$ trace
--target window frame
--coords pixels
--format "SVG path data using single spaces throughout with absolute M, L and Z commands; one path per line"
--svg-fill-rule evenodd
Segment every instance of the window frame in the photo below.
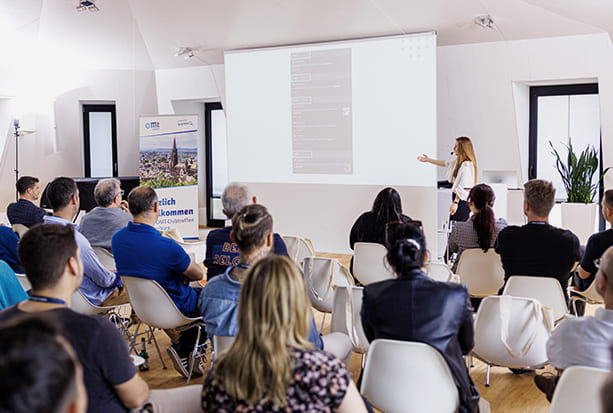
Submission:
M 212 111 L 217 110 L 223 110 L 222 102 L 207 102 L 205 105 L 205 119 L 204 123 L 205 131 L 205 137 L 206 181 L 206 200 L 207 222 L 207 227 L 218 228 L 223 228 L 225 225 L 225 220 L 215 219 L 213 216 L 213 206 L 211 201 L 213 197 L 213 173 L 212 144 Z
M 116 105 L 114 104 L 87 104 L 82 104 L 83 124 L 83 159 L 84 177 L 91 177 L 91 146 L 89 114 L 93 112 L 98 112 L 111 113 L 111 134 L 112 156 L 112 177 L 118 177 L 117 134 Z M 105 177 L 96 177 L 100 179 Z

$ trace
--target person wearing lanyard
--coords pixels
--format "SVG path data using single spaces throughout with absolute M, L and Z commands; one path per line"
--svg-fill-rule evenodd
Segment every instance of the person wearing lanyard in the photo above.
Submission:
M 455 221 L 466 221 L 469 217 L 470 213 L 470 209 L 467 203 L 468 194 L 472 186 L 476 184 L 477 168 L 476 158 L 471 140 L 467 137 L 458 137 L 452 151 L 456 154 L 456 159 L 449 161 L 438 160 L 430 158 L 427 154 L 423 154 L 417 158 L 421 162 L 425 162 L 433 164 L 437 166 L 446 167 L 446 178 L 452 185 L 452 203 L 450 206 L 450 220 Z

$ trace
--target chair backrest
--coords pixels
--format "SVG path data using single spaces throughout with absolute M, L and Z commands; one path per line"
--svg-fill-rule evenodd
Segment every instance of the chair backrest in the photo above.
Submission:
M 121 279 L 127 291 L 130 302 L 134 311 L 141 320 L 152 327 L 164 329 L 170 329 L 190 323 L 199 319 L 186 317 L 179 311 L 170 297 L 166 292 L 156 281 L 148 279 L 124 276 Z
M 444 262 L 430 261 L 426 263 L 426 272 L 429 277 L 437 281 L 446 282 L 457 282 L 455 275 L 448 266 Z
M 459 394 L 452 375 L 447 364 L 439 352 L 432 347 L 423 343 L 382 339 L 376 339 L 371 344 L 361 387 L 361 392 L 375 408 L 388 413 L 420 412 L 437 413 L 455 413 L 459 406 Z
M 575 290 L 575 287 L 568 287 L 569 296 L 571 292 L 580 296 L 584 298 L 589 302 L 595 304 L 604 304 L 604 300 L 602 296 L 597 292 L 596 287 L 596 278 L 587 289 L 583 291 L 579 291 Z
M 352 342 L 353 350 L 359 353 L 366 353 L 369 347 L 369 343 L 365 335 L 362 325 L 360 312 L 362 303 L 363 287 L 355 287 L 357 286 L 346 287 L 336 286 L 334 289 L 334 300 L 330 326 L 331 332 L 338 332 L 343 333 L 349 336 Z
M 213 360 L 218 358 L 226 352 L 231 346 L 235 339 L 235 336 L 219 336 L 213 335 L 213 345 L 214 351 L 213 356 Z
M 549 413 L 574 413 L 579 411 L 590 412 L 599 412 L 603 411 L 601 405 L 600 391 L 609 374 L 608 370 L 579 366 L 571 366 L 564 370 L 560 379 L 556 386 Z
M 568 313 L 568 309 L 563 291 L 558 280 L 551 277 L 523 276 L 516 275 L 509 278 L 503 291 L 503 295 L 510 295 L 518 297 L 524 297 L 533 298 L 540 301 L 542 305 L 546 306 L 552 309 L 554 320 L 557 321 L 563 317 Z
M 357 242 L 354 245 L 353 272 L 355 277 L 364 285 L 396 277 L 390 266 L 386 264 L 387 249 L 382 244 Z
M 514 368 L 519 368 L 539 366 L 547 362 L 546 343 L 554 322 L 543 312 L 543 308 L 537 300 L 523 297 L 505 296 L 487 296 L 480 304 L 475 321 L 475 344 L 473 351 L 476 357 L 494 364 Z
M 105 248 L 97 246 L 93 246 L 92 248 L 95 254 L 103 266 L 110 271 L 116 271 L 116 265 L 113 254 Z
M 83 294 L 79 288 L 72 295 L 70 308 L 75 311 L 84 314 L 93 315 L 106 313 L 114 308 L 113 306 L 105 307 L 107 306 L 97 306 L 91 303 Z
M 333 308 L 334 298 L 334 286 L 354 286 L 353 279 L 348 269 L 341 264 L 337 259 L 320 257 L 305 257 L 303 263 L 303 272 L 307 290 L 312 306 L 319 311 L 331 313 Z
M 299 266 L 302 266 L 303 259 L 307 257 L 315 256 L 315 252 L 311 241 L 307 238 L 303 238 L 295 236 L 291 236 L 284 235 L 282 238 L 286 245 L 289 257 Z
M 21 239 L 23 235 L 27 232 L 29 228 L 22 224 L 13 224 L 12 227 L 13 232 L 17 233 L 17 234 L 19 237 Z
M 491 248 L 485 253 L 479 248 L 464 250 L 459 259 L 458 265 L 456 269 L 456 273 L 460 278 L 460 282 L 467 285 L 468 291 L 471 296 L 478 297 L 483 297 L 497 294 L 499 289 L 504 285 L 504 270 L 499 255 Z
M 17 273 L 15 274 L 21 285 L 26 292 L 30 290 L 31 290 L 32 287 L 26 275 L 21 273 Z

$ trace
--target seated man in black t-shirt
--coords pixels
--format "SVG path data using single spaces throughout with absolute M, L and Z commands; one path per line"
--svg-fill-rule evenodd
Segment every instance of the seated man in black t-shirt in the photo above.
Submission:
M 524 212 L 528 219 L 528 224 L 521 226 L 508 226 L 499 233 L 495 245 L 495 251 L 500 255 L 505 274 L 505 284 L 509 277 L 516 275 L 555 277 L 560 283 L 568 303 L 567 290 L 570 274 L 575 268 L 581 256 L 579 239 L 570 231 L 554 227 L 548 223 L 549 214 L 555 203 L 555 189 L 551 182 L 535 179 L 524 183 Z
M 68 308 L 72 295 L 79 287 L 83 278 L 83 266 L 74 236 L 74 229 L 71 225 L 41 224 L 33 227 L 23 236 L 18 247 L 19 257 L 32 287 L 30 299 L 0 311 L 0 322 L 7 320 L 24 313 L 37 313 L 44 312 L 57 321 L 63 329 L 63 334 L 74 348 L 83 367 L 84 379 L 88 401 L 88 413 L 126 412 L 143 404 L 148 396 L 148 386 L 137 373 L 129 354 L 126 341 L 116 328 L 105 318 L 77 313 Z
M 595 263 L 609 247 L 613 245 L 613 229 L 609 229 L 592 235 L 588 240 L 584 255 L 578 268 L 578 277 L 575 278 L 577 287 L 581 291 L 585 290 L 593 283 L 597 268 Z M 613 226 L 613 189 L 605 191 L 601 205 L 603 218 Z

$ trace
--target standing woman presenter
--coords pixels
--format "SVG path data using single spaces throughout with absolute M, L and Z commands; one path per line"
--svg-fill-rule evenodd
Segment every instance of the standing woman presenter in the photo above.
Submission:
M 446 176 L 447 180 L 452 184 L 452 203 L 450 207 L 450 220 L 455 221 L 466 221 L 469 217 L 470 213 L 470 209 L 466 201 L 470 190 L 476 182 L 477 168 L 476 158 L 471 140 L 467 137 L 458 137 L 453 148 L 456 158 L 450 161 L 446 161 L 433 159 L 424 154 L 416 158 L 421 162 L 427 162 L 447 169 Z

